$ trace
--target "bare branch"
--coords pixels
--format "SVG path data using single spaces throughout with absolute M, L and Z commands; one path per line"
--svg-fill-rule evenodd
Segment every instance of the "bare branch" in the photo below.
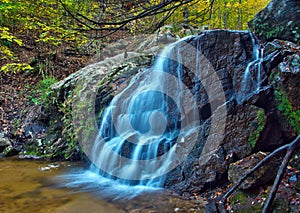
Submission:
M 81 25 L 89 29 L 83 30 L 85 31 L 94 30 L 98 31 L 102 31 L 107 30 L 112 32 L 116 32 L 125 26 L 129 23 L 135 20 L 141 19 L 146 17 L 153 16 L 164 13 L 168 13 L 161 19 L 164 21 L 171 16 L 169 14 L 173 14 L 175 10 L 181 6 L 190 3 L 196 0 L 170 0 L 162 1 L 156 4 L 147 6 L 143 5 L 138 7 L 129 13 L 129 11 L 121 15 L 117 15 L 113 14 L 114 21 L 106 21 L 101 14 L 103 21 L 97 21 L 90 18 L 78 12 L 74 13 L 64 4 L 62 0 L 58 0 L 61 5 L 66 12 L 75 20 Z M 131 3 L 131 1 L 123 1 L 122 4 Z M 122 2 L 118 2 L 114 4 L 119 4 Z M 104 36 L 106 36 L 113 33 L 109 33 Z M 103 12 L 106 10 L 102 10 L 102 14 Z M 196 1 L 197 2 L 200 0 Z
M 289 146 L 286 154 L 278 171 L 276 178 L 274 182 L 270 193 L 266 203 L 263 210 L 263 213 L 269 213 L 271 210 L 271 206 L 275 197 L 279 186 L 282 180 L 284 174 L 286 170 L 288 163 L 290 160 L 293 154 L 293 153 L 299 144 L 300 140 L 300 134 Z
M 288 151 L 279 170 L 275 181 L 272 190 L 273 197 L 276 193 L 278 188 L 277 184 L 279 184 L 282 178 L 283 173 L 285 172 L 286 164 L 285 162 L 289 160 L 293 152 L 296 148 L 300 146 L 300 134 L 294 141 L 288 144 L 282 146 L 273 151 L 273 152 L 263 159 L 254 167 L 241 178 L 239 182 L 229 189 L 226 194 L 224 194 L 219 202 L 219 207 L 221 211 L 222 212 L 226 212 L 225 207 L 226 202 L 228 197 L 241 185 L 244 181 L 258 169 L 265 164 L 274 157 L 286 150 L 288 150 Z M 274 197 L 270 199 L 269 197 L 270 201 L 268 201 L 266 205 L 268 204 L 267 210 L 269 210 L 271 204 L 274 198 Z

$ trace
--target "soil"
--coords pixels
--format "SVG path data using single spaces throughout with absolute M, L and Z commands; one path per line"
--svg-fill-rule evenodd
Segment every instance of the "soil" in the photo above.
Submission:
M 60 80 L 74 72 L 85 66 L 85 62 L 89 59 L 89 56 L 82 55 L 74 56 L 66 56 L 63 54 L 58 55 L 52 60 L 40 58 L 38 64 L 34 64 L 34 70 L 27 71 L 23 71 L 15 73 L 10 72 L 8 73 L 0 72 L 0 133 L 4 133 L 13 143 L 27 142 L 23 135 L 27 115 L 29 115 L 33 108 L 38 106 L 31 100 L 40 94 L 35 93 L 37 83 L 47 77 L 53 77 Z M 29 50 L 25 48 L 21 48 L 19 54 L 25 54 L 26 58 L 23 57 L 23 61 L 30 63 L 31 62 L 37 60 L 39 54 L 35 49 Z M 39 66 L 47 62 L 53 65 L 50 70 L 39 69 Z

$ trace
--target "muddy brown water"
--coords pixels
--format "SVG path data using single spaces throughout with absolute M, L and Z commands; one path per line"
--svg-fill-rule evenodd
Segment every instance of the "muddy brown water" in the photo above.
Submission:
M 38 212 L 69 213 L 94 212 L 105 213 L 134 212 L 204 212 L 204 206 L 206 202 L 202 200 L 191 200 L 185 199 L 171 192 L 165 190 L 145 191 L 138 195 L 129 199 L 125 197 L 116 199 L 110 197 L 109 199 L 101 197 L 101 191 L 110 191 L 110 188 L 102 189 L 97 188 L 94 190 L 85 190 L 67 187 L 63 187 L 68 183 L 60 183 L 60 179 L 55 178 L 58 176 L 67 174 L 79 170 L 85 170 L 89 167 L 83 163 L 61 162 L 52 162 L 36 160 L 28 160 L 13 158 L 0 159 L 0 212 Z

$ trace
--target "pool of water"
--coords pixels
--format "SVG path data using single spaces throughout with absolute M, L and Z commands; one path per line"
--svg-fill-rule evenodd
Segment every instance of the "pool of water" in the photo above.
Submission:
M 204 212 L 204 206 L 206 202 L 202 200 L 189 200 L 181 197 L 172 192 L 166 190 L 142 187 L 129 187 L 104 178 L 89 171 L 87 165 L 81 162 L 53 162 L 34 160 L 28 160 L 13 158 L 8 159 L 0 159 L 0 212 L 73 212 L 98 212 L 102 213 L 137 212 Z

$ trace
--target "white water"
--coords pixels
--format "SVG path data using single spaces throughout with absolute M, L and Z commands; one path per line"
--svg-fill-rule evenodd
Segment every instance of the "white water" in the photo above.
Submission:
M 146 192 L 161 190 L 160 188 L 140 185 L 132 186 L 126 185 L 113 180 L 109 178 L 106 178 L 90 170 L 81 169 L 76 171 L 74 171 L 57 177 L 54 179 L 62 184 L 58 187 L 64 187 L 73 189 L 73 192 L 80 192 L 78 193 L 87 192 L 91 192 L 104 199 L 109 200 L 115 200 L 124 199 L 128 200 Z
M 261 86 L 262 80 L 261 76 L 262 74 L 262 67 L 261 65 L 263 61 L 263 53 L 264 55 L 263 49 L 260 45 L 256 43 L 256 40 L 251 32 L 249 32 L 249 36 L 250 35 L 253 48 L 252 55 L 253 60 L 249 63 L 248 63 L 243 76 L 241 83 L 240 90 L 238 93 L 237 97 L 237 101 L 240 105 L 241 104 L 250 97 L 254 94 L 258 92 Z M 251 72 L 252 71 L 256 77 L 255 79 L 252 75 Z
M 181 99 L 188 97 L 183 91 L 183 83 L 171 83 L 174 82 L 180 82 L 181 69 L 182 69 L 180 49 L 174 48 L 178 42 L 166 46 L 155 62 L 151 70 L 147 71 L 136 76 L 124 90 L 114 98 L 104 112 L 101 122 L 98 135 L 93 147 L 92 164 L 90 168 L 91 172 L 98 174 L 111 179 L 115 179 L 119 183 L 130 185 L 141 185 L 153 187 L 158 187 L 162 186 L 166 173 L 179 161 L 182 156 L 175 151 L 178 144 L 176 142 L 183 143 L 185 139 L 179 134 L 183 132 L 183 137 L 189 134 L 194 130 L 190 128 L 185 133 L 181 125 L 180 115 Z M 176 70 L 177 76 L 173 76 L 169 74 L 168 66 L 170 62 L 169 58 L 175 53 L 177 64 Z

